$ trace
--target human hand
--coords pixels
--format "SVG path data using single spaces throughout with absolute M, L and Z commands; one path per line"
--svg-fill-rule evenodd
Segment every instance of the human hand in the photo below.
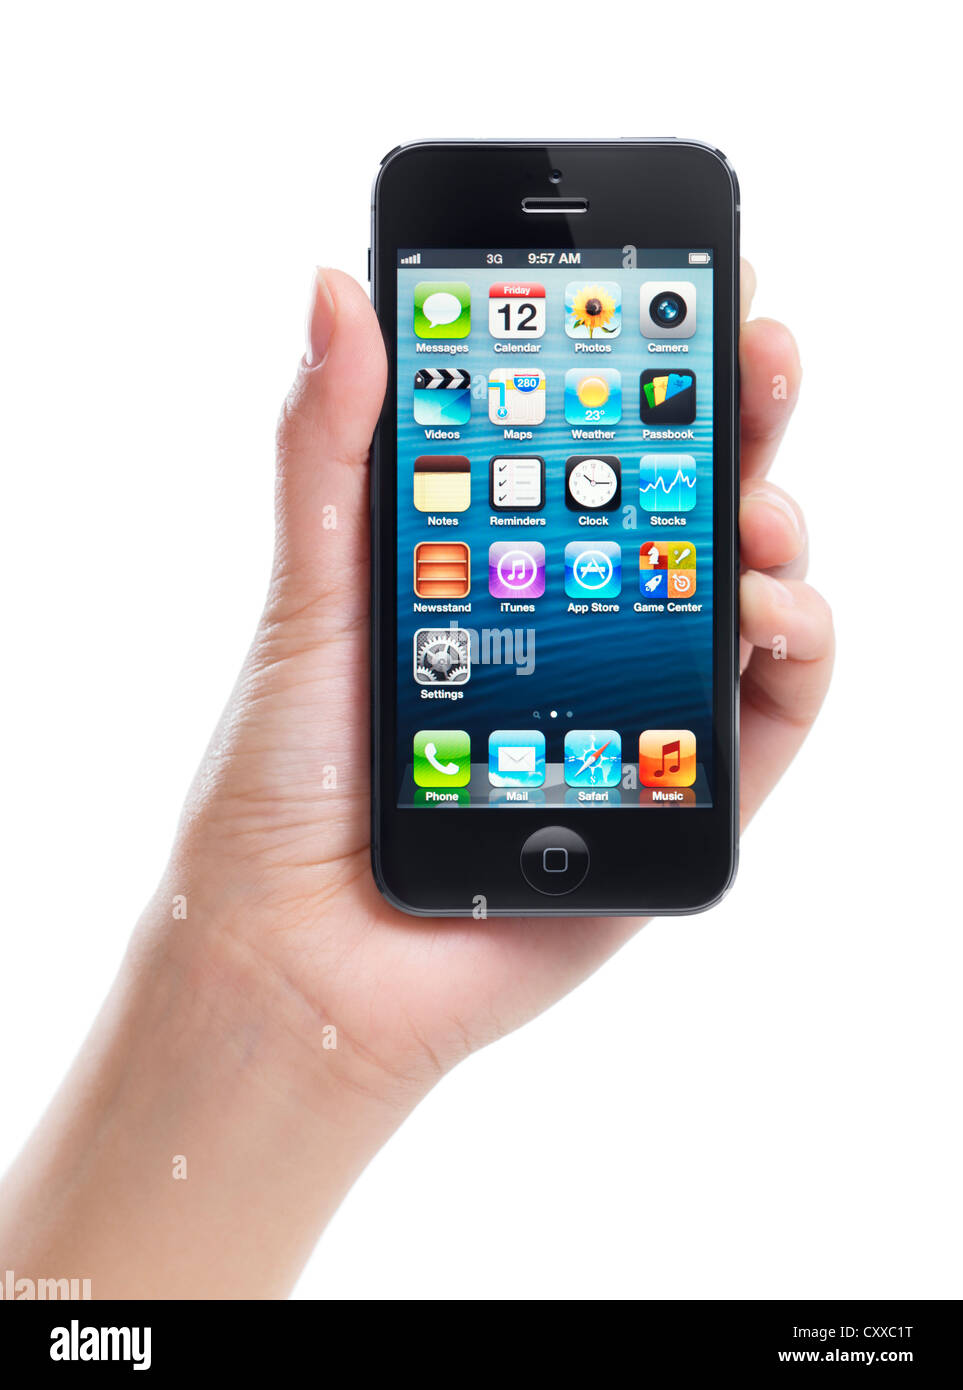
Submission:
M 324 1225 L 364 1166 L 433 1083 L 467 1054 L 521 1025 L 588 975 L 642 924 L 627 918 L 426 919 L 404 916 L 378 895 L 369 862 L 367 452 L 384 392 L 385 358 L 379 327 L 360 286 L 332 271 L 317 281 L 309 322 L 309 348 L 283 412 L 278 434 L 277 547 L 267 603 L 244 667 L 192 787 L 169 867 L 138 929 L 114 988 L 66 1083 L 0 1189 L 0 1244 L 7 1267 L 28 1275 L 53 1271 L 90 1278 L 94 1298 L 281 1296 L 289 1290 Z M 748 821 L 787 766 L 817 714 L 830 677 L 833 644 L 830 611 L 804 580 L 806 532 L 796 503 L 764 479 L 797 396 L 800 372 L 794 341 L 781 325 L 764 319 L 742 327 L 742 558 L 742 820 Z M 774 660 L 770 645 L 777 633 L 786 639 L 786 660 Z M 743 268 L 744 299 L 751 299 L 752 271 Z
M 361 287 L 336 271 L 317 278 L 309 319 L 309 347 L 282 416 L 278 437 L 277 551 L 269 598 L 242 676 L 193 792 L 178 857 L 190 880 L 203 880 L 205 894 L 238 903 L 227 926 L 223 911 L 211 910 L 207 946 L 217 955 L 222 934 L 241 934 L 251 959 L 282 975 L 302 997 L 304 1017 L 336 1024 L 344 1062 L 373 1086 L 418 1094 L 466 1054 L 519 1026 L 583 979 L 641 925 L 639 919 L 414 919 L 389 906 L 374 887 L 369 862 L 367 665 L 368 593 L 367 452 L 384 393 L 385 365 L 380 329 Z M 802 580 L 808 555 L 804 523 L 796 503 L 765 479 L 799 392 L 800 367 L 794 340 L 779 323 L 760 319 L 742 328 L 742 584 L 742 820 L 748 820 L 788 765 L 817 712 L 830 677 L 833 635 L 828 608 Z M 751 300 L 755 275 L 743 269 L 744 309 Z M 787 660 L 773 660 L 772 641 L 785 636 Z

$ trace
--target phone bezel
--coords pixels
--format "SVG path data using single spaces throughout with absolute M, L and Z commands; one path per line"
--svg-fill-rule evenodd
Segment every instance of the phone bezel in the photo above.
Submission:
M 385 157 L 374 183 L 371 275 L 372 295 L 385 339 L 389 364 L 387 392 L 371 456 L 372 696 L 372 866 L 378 888 L 394 905 L 411 914 L 433 916 L 502 915 L 570 916 L 692 912 L 702 910 L 723 896 L 735 873 L 738 839 L 738 409 L 738 188 L 732 167 L 720 152 L 695 141 L 624 140 L 570 142 L 425 142 L 399 147 Z M 396 596 L 398 583 L 396 421 L 397 250 L 401 247 L 613 246 L 631 242 L 639 246 L 711 246 L 714 266 L 714 743 L 716 790 L 714 806 L 597 811 L 563 808 L 399 808 L 395 803 Z M 531 887 L 521 873 L 518 854 L 527 835 L 549 824 L 565 826 L 587 841 L 592 868 L 578 888 L 563 897 L 547 897 Z M 586 196 L 590 210 L 579 215 L 525 214 L 522 197 Z M 562 186 L 550 179 L 553 170 L 562 170 Z

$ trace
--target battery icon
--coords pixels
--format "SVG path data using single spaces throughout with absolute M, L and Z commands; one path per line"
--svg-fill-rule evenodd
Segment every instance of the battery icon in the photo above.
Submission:
M 691 251 L 688 256 L 688 263 L 691 265 L 706 265 L 710 263 L 710 254 L 706 251 Z

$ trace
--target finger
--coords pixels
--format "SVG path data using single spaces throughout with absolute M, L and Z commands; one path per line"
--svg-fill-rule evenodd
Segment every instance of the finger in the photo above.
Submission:
M 798 397 L 802 371 L 795 339 L 784 325 L 769 319 L 757 319 L 743 325 L 740 335 L 741 411 L 741 471 L 743 477 L 764 475 L 768 470 L 787 426 Z
M 339 575 L 353 581 L 359 563 L 366 565 L 367 487 L 366 459 L 385 392 L 386 362 L 381 332 L 369 300 L 357 282 L 337 270 L 316 271 L 307 320 L 307 349 L 282 412 L 277 434 L 277 531 L 276 576 L 311 590 Z
M 740 269 L 740 321 L 744 323 L 747 319 L 756 288 L 757 278 L 753 267 L 747 259 L 742 258 Z
M 808 562 L 808 542 L 805 522 L 800 508 L 790 496 L 772 483 L 759 479 L 748 479 L 742 485 L 739 518 L 741 560 L 744 568 L 769 571 L 779 578 L 804 578 Z
M 753 649 L 741 682 L 741 727 L 742 749 L 741 775 L 742 823 L 747 823 L 793 759 L 821 707 L 831 676 L 834 653 L 832 614 L 823 597 L 801 581 L 781 581 L 754 571 L 743 575 L 740 586 L 741 634 Z

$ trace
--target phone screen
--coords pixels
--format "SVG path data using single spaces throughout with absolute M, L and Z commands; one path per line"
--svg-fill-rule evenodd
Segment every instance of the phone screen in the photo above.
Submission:
M 713 805 L 713 254 L 710 247 L 606 249 L 401 249 L 397 269 L 397 804 L 401 807 L 647 808 Z

